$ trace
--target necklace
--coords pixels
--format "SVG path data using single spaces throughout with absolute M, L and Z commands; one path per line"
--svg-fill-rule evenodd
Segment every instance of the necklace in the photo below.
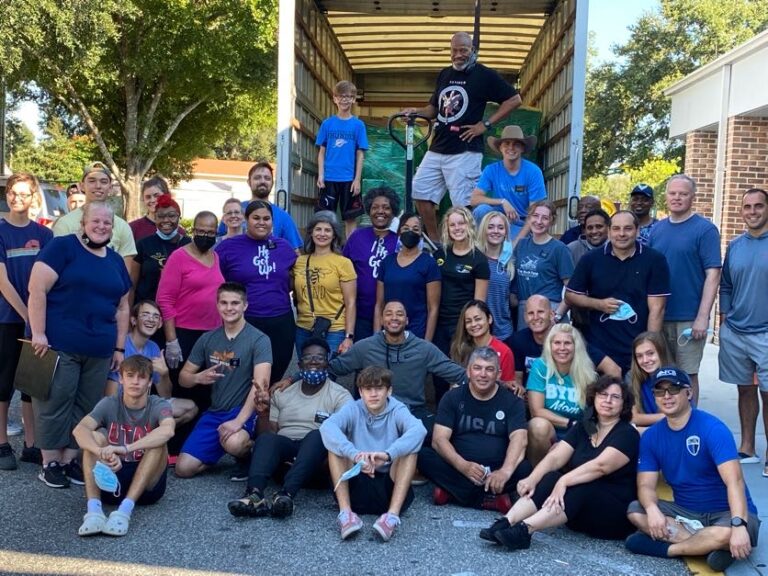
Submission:
M 600 446 L 612 429 L 615 426 L 616 422 L 612 422 L 611 424 L 605 425 L 597 424 L 597 430 L 594 434 L 590 436 L 590 441 L 593 447 L 596 448 Z M 600 434 L 605 431 L 602 435 Z

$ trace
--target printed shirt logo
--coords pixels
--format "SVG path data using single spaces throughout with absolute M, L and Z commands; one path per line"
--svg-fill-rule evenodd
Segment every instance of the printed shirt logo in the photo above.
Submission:
M 689 453 L 693 456 L 697 456 L 700 450 L 700 443 L 701 443 L 699 435 L 689 436 L 686 440 L 686 447 Z
M 518 266 L 518 276 L 528 279 L 538 278 L 539 275 L 538 270 L 538 266 L 540 258 L 534 255 L 528 255 L 521 260 Z
M 333 143 L 333 147 L 336 148 L 343 148 L 347 142 L 344 138 L 336 138 Z
M 36 256 L 40 250 L 40 243 L 38 239 L 29 239 L 22 248 L 18 248 L 8 249 L 6 252 L 6 259 L 9 259 L 19 257 L 25 257 Z
M 258 274 L 268 280 L 270 273 L 276 272 L 276 263 L 270 261 L 270 252 L 267 245 L 258 246 L 257 252 L 252 261 L 253 264 L 256 269 Z
M 469 103 L 469 97 L 464 87 L 455 85 L 449 85 L 440 92 L 438 100 L 439 104 L 438 121 L 448 124 L 460 120 L 467 110 Z
M 388 254 L 388 252 L 384 242 L 384 238 L 377 238 L 372 244 L 370 252 L 371 255 L 368 261 L 368 265 L 370 268 L 374 279 L 378 279 L 380 265 L 382 261 Z

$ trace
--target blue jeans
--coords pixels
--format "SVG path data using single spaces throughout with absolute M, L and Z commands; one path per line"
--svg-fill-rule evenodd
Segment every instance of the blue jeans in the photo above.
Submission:
M 328 343 L 332 355 L 336 354 L 340 345 L 345 340 L 345 333 L 342 329 L 341 331 L 329 331 L 326 338 L 326 342 Z M 311 331 L 305 329 L 297 326 L 295 344 L 297 356 L 301 356 L 301 349 L 305 341 L 309 339 L 312 335 Z

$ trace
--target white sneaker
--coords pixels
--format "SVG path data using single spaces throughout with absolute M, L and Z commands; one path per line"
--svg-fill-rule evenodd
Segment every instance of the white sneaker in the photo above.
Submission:
M 23 428 L 21 424 L 15 423 L 9 421 L 7 425 L 7 436 L 17 436 L 23 434 Z

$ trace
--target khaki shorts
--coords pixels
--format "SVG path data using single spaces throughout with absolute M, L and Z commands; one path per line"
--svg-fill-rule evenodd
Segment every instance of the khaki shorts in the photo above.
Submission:
M 482 153 L 476 152 L 467 152 L 449 155 L 428 151 L 425 155 L 414 177 L 412 195 L 414 200 L 427 200 L 439 205 L 447 189 L 449 191 L 451 200 L 453 206 L 469 206 L 471 194 L 481 174 Z
M 665 321 L 663 324 L 663 332 L 673 363 L 679 368 L 689 374 L 698 374 L 707 338 L 696 340 L 682 336 L 682 332 L 686 329 L 692 327 L 693 321 Z

